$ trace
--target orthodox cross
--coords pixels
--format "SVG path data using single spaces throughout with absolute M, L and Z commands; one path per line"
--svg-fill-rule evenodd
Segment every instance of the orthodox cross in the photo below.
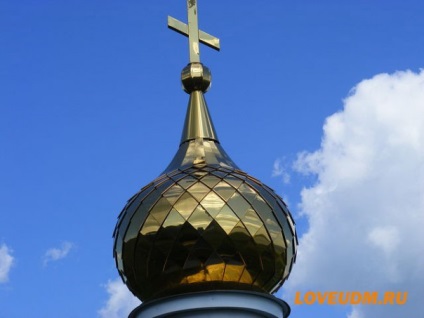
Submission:
M 168 16 L 168 27 L 173 30 L 189 38 L 190 63 L 200 62 L 200 57 L 199 42 L 204 44 L 216 50 L 220 51 L 220 46 L 219 39 L 209 34 L 199 30 L 198 25 L 197 4 L 197 0 L 187 0 L 188 20 L 188 25 L 172 17 Z

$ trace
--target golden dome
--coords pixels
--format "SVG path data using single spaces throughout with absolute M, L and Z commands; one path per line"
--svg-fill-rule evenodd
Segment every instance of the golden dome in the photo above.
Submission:
M 133 294 L 143 301 L 181 293 L 219 289 L 246 290 L 271 293 L 277 290 L 288 276 L 296 255 L 297 239 L 293 220 L 284 202 L 274 191 L 238 168 L 221 147 L 212 124 L 203 95 L 208 85 L 191 85 L 184 85 L 190 97 L 182 139 L 179 150 L 166 170 L 155 180 L 143 188 L 129 200 L 119 217 L 115 231 L 114 255 L 119 273 Z M 189 67 L 199 68 L 210 78 L 210 73 L 201 63 L 192 63 Z
M 184 89 L 190 96 L 180 147 L 170 164 L 158 178 L 143 188 L 129 200 L 120 215 L 114 233 L 114 256 L 119 273 L 131 292 L 144 302 L 166 296 L 200 291 L 223 290 L 242 290 L 271 293 L 277 290 L 289 275 L 296 256 L 297 239 L 293 220 L 284 202 L 274 191 L 238 168 L 220 145 L 208 111 L 204 96 L 211 83 L 211 71 L 200 63 L 199 42 L 219 50 L 220 46 L 218 39 L 198 29 L 196 1 L 187 1 L 189 23 L 185 24 L 168 16 L 168 26 L 189 38 L 190 63 L 183 69 L 181 78 Z

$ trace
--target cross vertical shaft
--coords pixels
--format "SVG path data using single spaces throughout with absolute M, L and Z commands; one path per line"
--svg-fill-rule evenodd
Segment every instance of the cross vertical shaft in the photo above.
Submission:
M 188 21 L 188 25 L 172 17 L 168 16 L 168 27 L 173 30 L 189 38 L 189 49 L 190 63 L 200 63 L 200 52 L 199 43 L 202 43 L 216 50 L 220 51 L 220 43 L 219 39 L 203 31 L 199 30 L 198 23 L 198 17 L 197 0 L 187 0 Z
M 197 7 L 197 0 L 187 0 L 188 20 L 188 27 L 189 45 L 190 63 L 200 62 L 199 34 L 198 22 Z

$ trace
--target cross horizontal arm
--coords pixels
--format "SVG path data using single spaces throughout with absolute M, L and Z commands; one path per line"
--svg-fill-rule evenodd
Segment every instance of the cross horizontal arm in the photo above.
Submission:
M 220 51 L 220 40 L 217 38 L 207 33 L 200 30 L 199 31 L 199 41 L 204 44 L 218 51 Z M 170 16 L 168 16 L 168 27 L 173 30 L 183 35 L 188 37 L 189 35 L 188 29 L 188 25 Z

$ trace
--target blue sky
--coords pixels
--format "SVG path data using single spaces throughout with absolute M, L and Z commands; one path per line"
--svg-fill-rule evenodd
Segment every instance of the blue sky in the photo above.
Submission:
M 292 306 L 292 317 L 360 318 L 399 317 L 414 318 L 424 286 L 422 248 L 424 219 L 424 131 L 424 75 L 422 71 L 424 46 L 424 3 L 420 1 L 281 1 L 200 1 L 199 6 L 200 28 L 222 39 L 220 53 L 201 47 L 201 61 L 212 70 L 213 84 L 206 97 L 221 144 L 240 167 L 276 190 L 288 202 L 296 220 L 301 241 L 297 263 L 286 287 L 280 292 L 290 304 L 295 291 L 366 290 L 406 290 L 410 292 L 408 304 L 402 307 Z M 117 216 L 128 198 L 162 172 L 177 150 L 188 98 L 181 88 L 178 75 L 188 61 L 187 39 L 166 28 L 167 15 L 186 21 L 185 1 L 124 1 L 0 0 L 0 248 L 0 318 L 41 317 L 124 317 L 126 296 L 114 298 L 117 274 L 112 256 L 112 233 Z

